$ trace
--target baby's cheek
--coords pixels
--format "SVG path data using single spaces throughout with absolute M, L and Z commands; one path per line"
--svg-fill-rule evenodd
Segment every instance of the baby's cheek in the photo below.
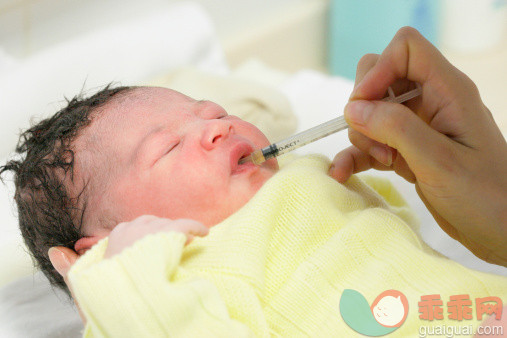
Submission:
M 238 119 L 235 121 L 236 127 L 238 134 L 247 137 L 251 141 L 255 143 L 258 147 L 262 148 L 267 146 L 271 144 L 271 143 L 263 132 L 254 125 L 239 118 L 235 118 Z

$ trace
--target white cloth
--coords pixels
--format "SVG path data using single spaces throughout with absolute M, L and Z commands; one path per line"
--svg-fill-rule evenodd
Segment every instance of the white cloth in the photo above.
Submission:
M 81 337 L 83 325 L 73 302 L 60 290 L 52 289 L 46 277 L 40 271 L 34 275 L 25 277 L 10 284 L 0 290 L 0 337 L 19 338 L 50 338 L 66 338 Z
M 228 68 L 211 20 L 205 11 L 197 3 L 183 2 L 134 21 L 116 25 L 84 35 L 48 48 L 21 62 L 15 71 L 0 74 L 0 112 L 2 124 L 0 126 L 0 157 L 14 150 L 20 128 L 27 128 L 31 117 L 52 115 L 65 104 L 64 97 L 71 98 L 80 92 L 95 91 L 112 81 L 122 85 L 137 85 L 141 82 L 185 65 L 191 65 L 218 71 Z

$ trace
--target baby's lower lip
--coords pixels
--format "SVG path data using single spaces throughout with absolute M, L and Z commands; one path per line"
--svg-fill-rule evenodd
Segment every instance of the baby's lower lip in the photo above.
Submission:
M 246 163 L 238 165 L 233 171 L 232 174 L 235 175 L 252 171 L 256 170 L 260 167 L 251 162 L 246 162 Z

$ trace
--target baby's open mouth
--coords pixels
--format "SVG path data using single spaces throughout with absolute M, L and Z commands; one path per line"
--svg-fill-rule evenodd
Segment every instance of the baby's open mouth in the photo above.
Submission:
M 234 147 L 231 152 L 231 169 L 233 173 L 238 173 L 243 171 L 247 169 L 254 163 L 248 160 L 250 156 L 253 151 L 253 147 L 246 143 L 240 143 Z
M 242 156 L 241 157 L 238 161 L 238 165 L 241 165 L 249 161 L 250 157 L 250 153 L 247 153 Z

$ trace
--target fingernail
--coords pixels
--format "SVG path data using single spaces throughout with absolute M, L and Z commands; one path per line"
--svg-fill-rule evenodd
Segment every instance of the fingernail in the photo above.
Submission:
M 345 112 L 344 113 L 346 117 L 354 123 L 362 125 L 367 121 L 374 107 L 374 104 L 368 101 L 364 100 L 359 100 L 350 102 L 349 102 L 345 108 Z
M 68 261 L 61 251 L 56 248 L 52 247 L 48 250 L 48 255 L 53 266 L 58 273 L 63 276 L 65 275 L 65 265 L 62 263 L 68 263 Z M 56 255 L 60 255 L 63 258 L 64 262 L 60 260 L 56 259 Z M 53 257 L 53 259 L 50 258 Z
M 349 95 L 349 100 L 353 98 L 356 94 L 362 83 L 362 81 L 358 83 L 354 88 L 350 96 Z
M 333 165 L 335 164 L 331 165 L 328 171 L 328 174 L 332 176 L 333 176 L 333 172 L 335 169 L 335 165 Z
M 61 250 L 56 249 L 58 248 L 52 247 L 50 248 L 49 248 L 48 252 L 48 256 L 51 256 L 51 253 L 57 254 L 61 254 L 60 251 Z
M 393 162 L 393 154 L 391 150 L 389 149 L 385 149 L 385 150 L 387 154 L 387 162 L 384 164 L 387 166 L 391 166 Z
M 386 149 L 385 147 L 379 146 L 372 146 L 369 150 L 369 154 L 378 161 L 386 166 L 390 166 L 392 165 L 392 161 L 393 155 L 390 149 Z

